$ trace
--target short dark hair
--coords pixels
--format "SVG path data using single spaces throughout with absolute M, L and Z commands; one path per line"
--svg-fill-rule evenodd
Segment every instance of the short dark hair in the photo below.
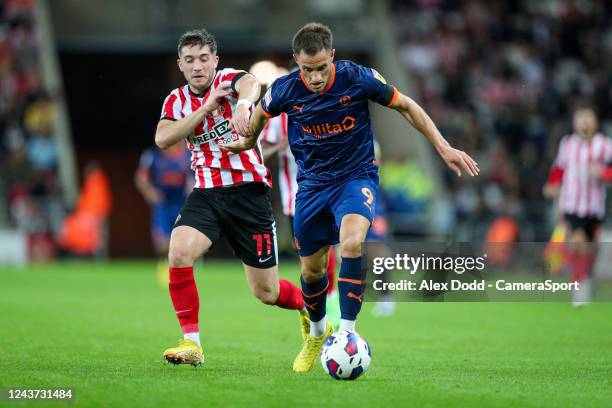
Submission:
M 181 36 L 178 42 L 177 52 L 180 58 L 182 48 L 185 46 L 189 46 L 198 45 L 203 46 L 208 45 L 210 49 L 212 54 L 216 54 L 217 50 L 217 44 L 214 36 L 205 29 L 201 28 L 202 29 L 195 29 L 184 32 Z
M 332 49 L 333 36 L 330 28 L 320 23 L 315 22 L 311 22 L 299 29 L 293 38 L 292 44 L 293 54 L 298 55 L 302 50 L 308 55 L 314 55 L 324 49 L 328 51 Z

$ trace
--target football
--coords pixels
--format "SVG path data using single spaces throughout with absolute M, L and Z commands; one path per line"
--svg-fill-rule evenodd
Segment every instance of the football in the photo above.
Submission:
M 364 339 L 355 331 L 340 331 L 331 335 L 324 344 L 321 356 L 321 364 L 326 373 L 336 380 L 354 380 L 366 372 L 369 367 L 371 360 L 371 350 L 368 342 Z

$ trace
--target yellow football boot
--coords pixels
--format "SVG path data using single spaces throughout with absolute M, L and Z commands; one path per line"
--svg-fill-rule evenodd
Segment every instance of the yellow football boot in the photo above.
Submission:
M 300 310 L 299 313 L 300 325 L 302 340 L 305 341 L 309 335 L 310 331 L 310 321 L 308 313 L 304 310 Z
M 164 351 L 163 358 L 168 362 L 176 365 L 181 364 L 190 364 L 194 366 L 202 365 L 204 362 L 204 356 L 203 349 L 194 341 L 186 339 L 180 339 L 178 347 L 170 348 Z
M 325 333 L 321 336 L 317 337 L 312 336 L 308 333 L 301 350 L 295 359 L 293 365 L 293 371 L 301 373 L 311 370 L 318 356 L 322 346 L 325 341 L 333 332 L 333 327 L 331 322 L 327 321 Z

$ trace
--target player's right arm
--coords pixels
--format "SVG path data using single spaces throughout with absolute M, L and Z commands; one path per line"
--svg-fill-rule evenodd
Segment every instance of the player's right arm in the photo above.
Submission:
M 162 118 L 158 124 L 155 136 L 155 142 L 158 147 L 162 149 L 166 149 L 170 147 L 193 134 L 196 127 L 203 121 L 205 117 L 209 115 L 219 107 L 219 100 L 232 92 L 230 81 L 223 81 L 216 89 L 212 91 L 204 104 L 190 114 L 179 120 L 172 120 L 168 118 Z

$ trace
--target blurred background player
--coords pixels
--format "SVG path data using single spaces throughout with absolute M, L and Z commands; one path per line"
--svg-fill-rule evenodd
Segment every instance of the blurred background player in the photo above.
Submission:
M 598 124 L 594 110 L 587 108 L 576 109 L 573 118 L 573 133 L 563 137 L 560 142 L 557 156 L 544 189 L 544 196 L 549 197 L 559 196 L 559 208 L 569 228 L 567 240 L 566 259 L 571 271 L 570 280 L 579 282 L 579 289 L 572 293 L 573 306 L 587 305 L 591 299 L 593 286 L 591 274 L 597 255 L 597 242 L 600 226 L 605 216 L 606 190 L 604 183 L 612 180 L 612 141 L 603 134 L 597 132 Z
M 165 287 L 168 283 L 168 272 L 167 258 L 170 237 L 173 225 L 185 200 L 187 193 L 193 185 L 193 177 L 190 168 L 190 155 L 183 144 L 179 143 L 165 150 L 161 150 L 156 147 L 148 148 L 142 153 L 135 176 L 135 185 L 151 208 L 151 235 L 156 255 L 160 259 L 157 270 L 158 281 Z
M 199 297 L 193 271 L 195 261 L 210 249 L 225 234 L 232 248 L 242 261 L 246 277 L 253 294 L 263 303 L 300 311 L 303 338 L 309 327 L 300 290 L 292 282 L 278 279 L 276 230 L 270 199 L 270 174 L 264 164 L 259 144 L 238 154 L 232 154 L 220 149 L 219 145 L 247 132 L 252 104 L 258 100 L 261 91 L 259 82 L 250 74 L 229 68 L 217 70 L 219 60 L 216 39 L 205 28 L 184 32 L 178 42 L 178 67 L 188 83 L 173 90 L 165 99 L 155 137 L 156 144 L 164 150 L 187 139 L 196 180 L 194 188 L 176 220 L 171 235 L 169 249 L 169 290 L 175 312 L 184 335 L 178 346 L 165 350 L 162 357 L 170 363 L 199 365 L 204 362 L 199 330 Z
M 278 116 L 270 119 L 266 124 L 260 136 L 265 161 L 278 155 L 278 180 L 283 214 L 289 218 L 292 234 L 294 230 L 293 225 L 295 209 L 295 201 L 298 188 L 297 179 L 298 168 L 288 144 L 288 121 L 286 113 L 282 113 Z M 327 264 L 328 284 L 327 292 L 326 311 L 328 318 L 332 323 L 335 329 L 339 328 L 340 318 L 340 309 L 338 297 L 335 288 L 335 273 L 336 263 L 334 247 L 330 246 L 329 259 Z M 287 69 L 280 67 L 269 61 L 261 61 L 251 67 L 250 72 L 257 77 L 266 88 L 277 78 L 290 73 Z M 291 244 L 296 249 L 294 239 Z
M 391 86 L 376 70 L 348 61 L 334 61 L 335 51 L 332 46 L 332 33 L 328 27 L 319 23 L 309 23 L 297 31 L 292 41 L 293 55 L 300 70 L 275 80 L 251 116 L 249 134 L 223 147 L 233 152 L 245 151 L 255 145 L 267 119 L 284 113 L 288 115 L 289 143 L 298 167 L 298 190 L 294 222 L 296 245 L 300 254 L 302 293 L 310 318 L 310 333 L 294 362 L 294 372 L 306 372 L 312 368 L 322 345 L 332 332 L 331 323 L 326 320 L 325 305 L 328 284 L 326 270 L 330 245 L 340 243 L 342 260 L 338 281 L 341 315 L 340 330 L 355 330 L 356 319 L 361 309 L 363 292 L 365 286 L 362 247 L 374 215 L 375 195 L 378 182 L 378 167 L 375 162 L 372 130 L 368 105 L 369 100 L 398 111 L 404 119 L 428 138 L 448 167 L 460 176 L 463 170 L 473 177 L 479 172 L 476 162 L 465 152 L 453 148 L 442 136 L 431 119 L 417 103 Z

